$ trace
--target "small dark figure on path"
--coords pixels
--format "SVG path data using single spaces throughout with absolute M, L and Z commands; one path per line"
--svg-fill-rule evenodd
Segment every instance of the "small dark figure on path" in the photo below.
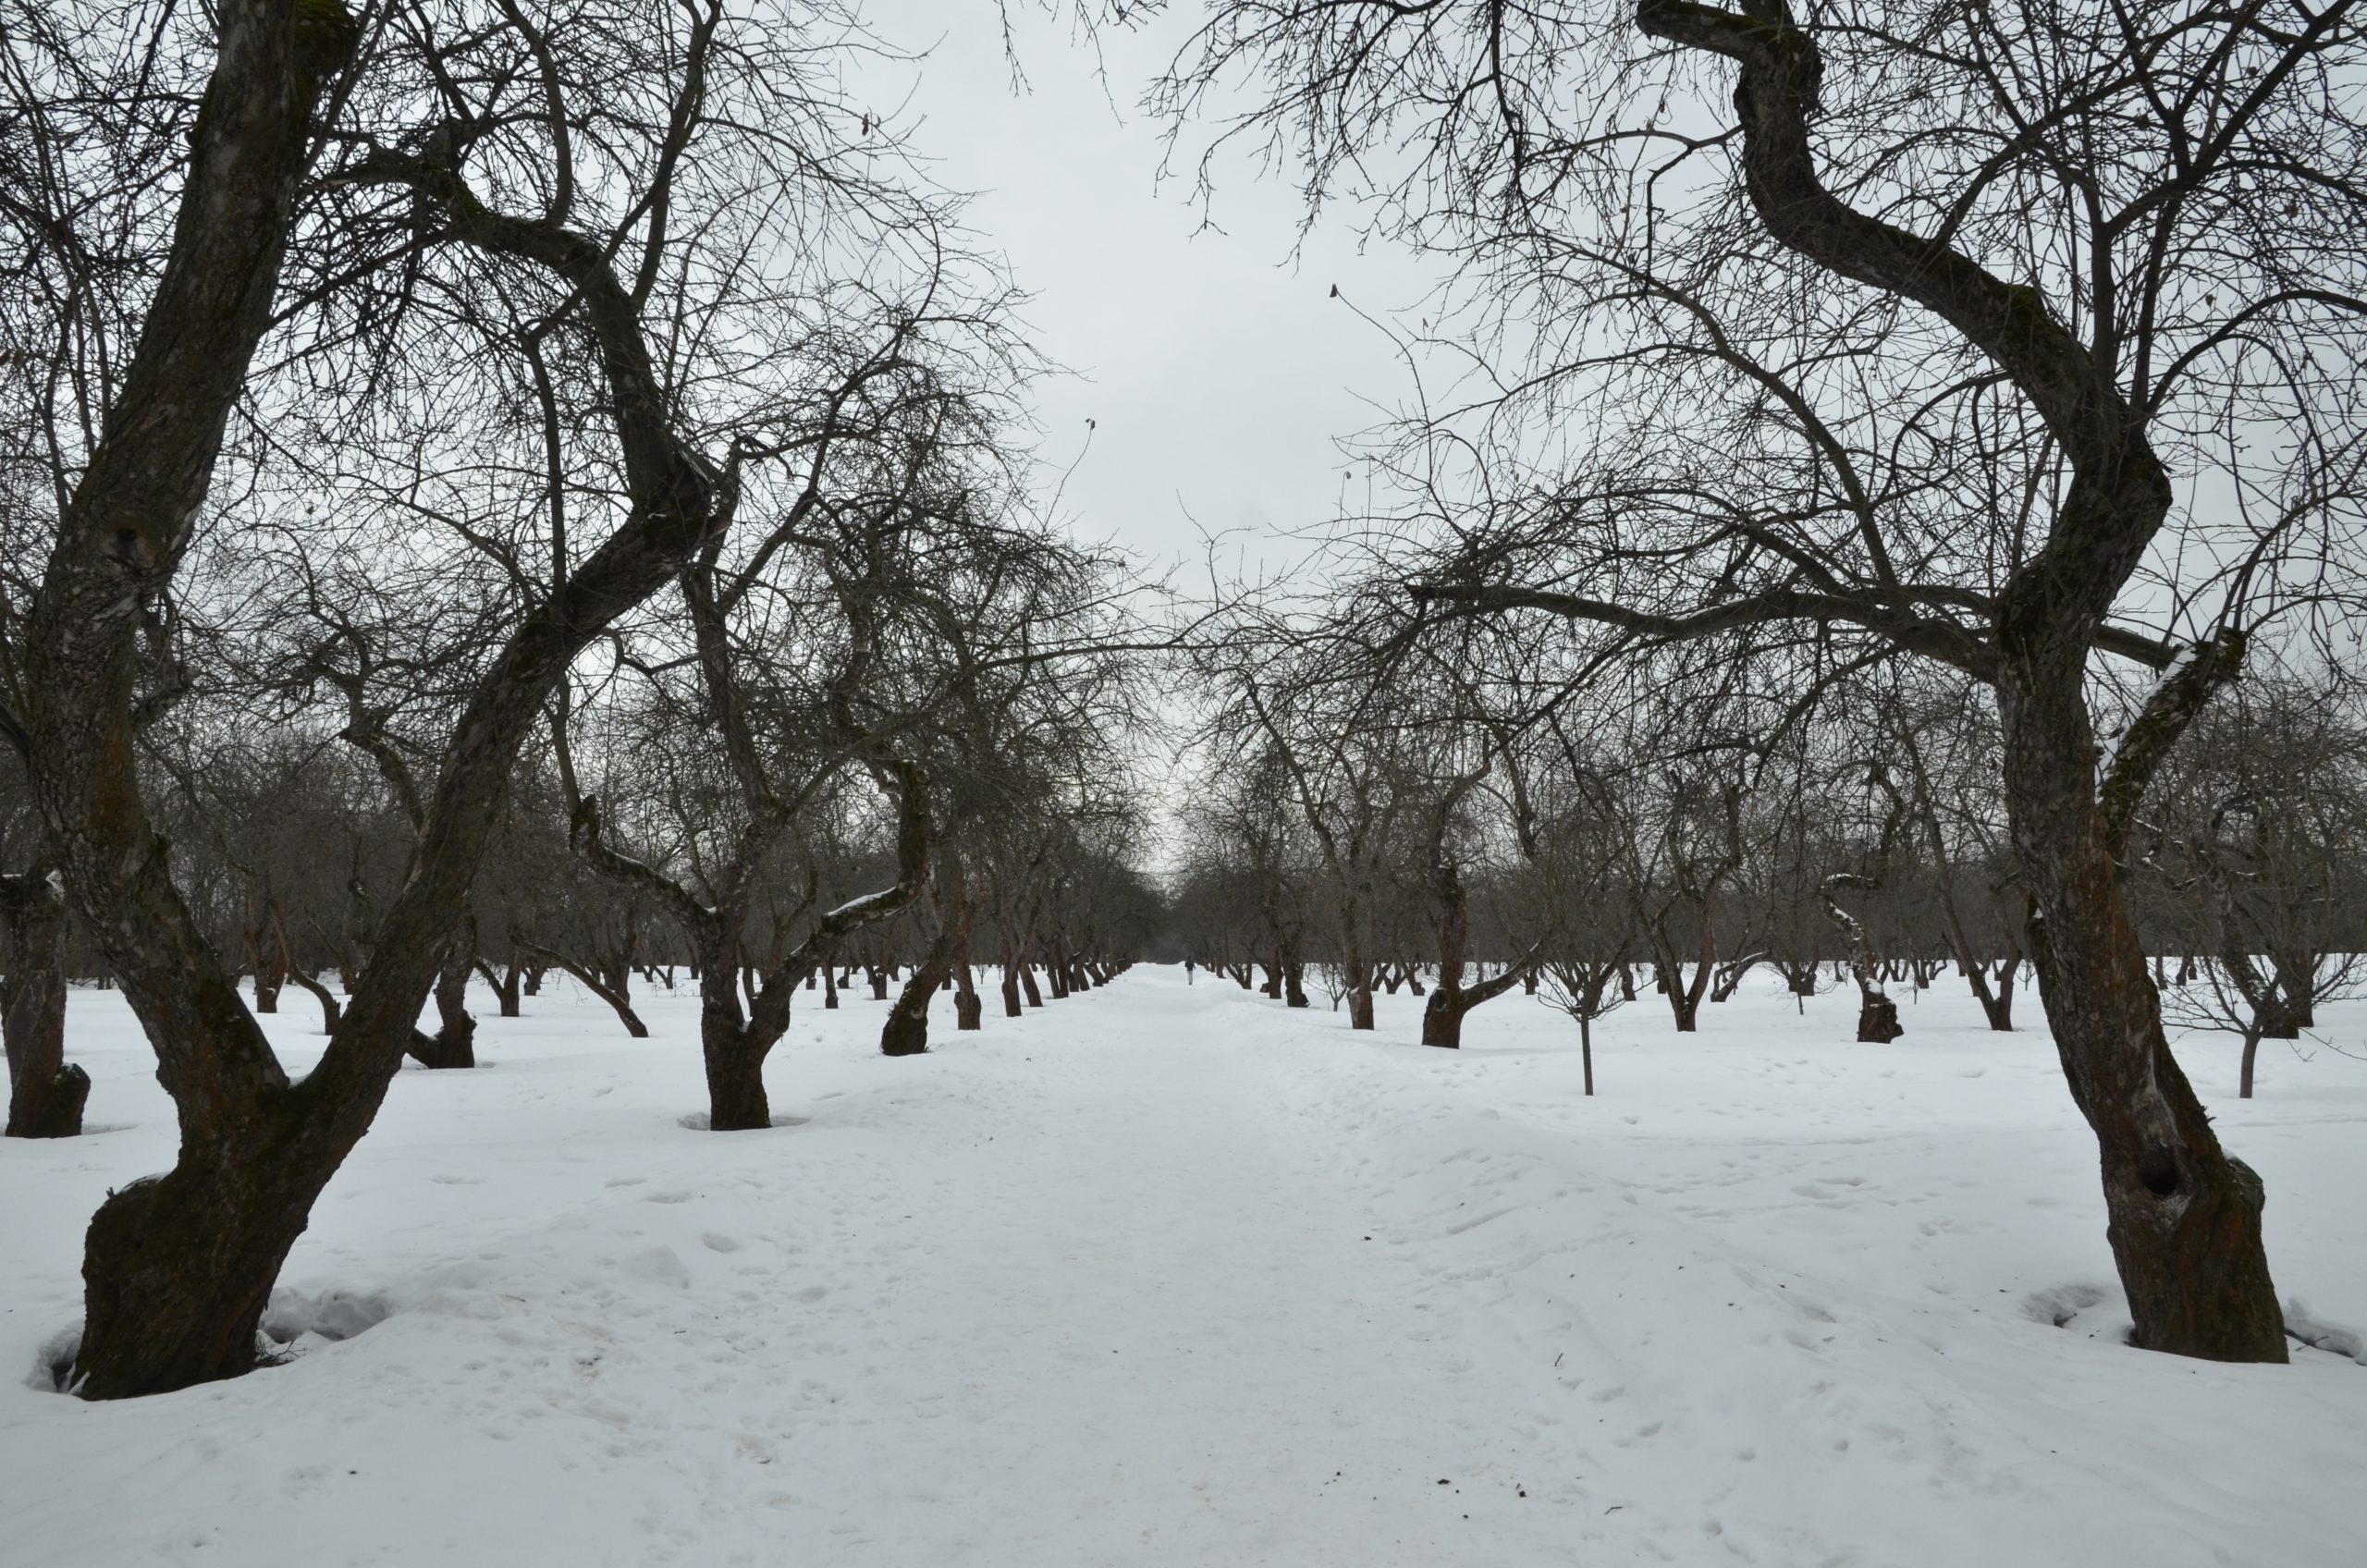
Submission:
M 1184 963 L 1187 980 L 1187 987 L 1194 983 L 1193 979 L 1195 967 L 1195 962 L 1187 958 Z

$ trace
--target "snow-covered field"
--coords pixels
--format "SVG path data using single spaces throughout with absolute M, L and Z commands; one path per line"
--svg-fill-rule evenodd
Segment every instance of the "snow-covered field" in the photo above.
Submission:
M 0 1146 L 0 1562 L 35 1565 L 913 1564 L 1807 1564 L 2353 1565 L 2367 1562 L 2367 1365 L 2308 1348 L 2287 1368 L 2204 1366 L 2127 1349 L 2088 1140 L 2041 1031 L 1993 1037 L 1950 980 L 1919 998 L 1896 1046 L 1850 1043 L 1854 998 L 1748 990 L 1684 1038 L 1649 995 L 1600 1029 L 1597 1099 L 1581 1098 L 1575 1026 L 1515 996 L 1473 1014 L 1460 1055 L 1413 1047 L 1416 1001 L 1383 997 L 1380 1035 L 1161 968 L 1032 1014 L 900 1061 L 873 1055 L 881 1003 L 803 1007 L 769 1074 L 779 1129 L 718 1137 L 682 1125 L 702 1105 L 690 996 L 644 999 L 657 1039 L 629 1042 L 602 1007 L 560 993 L 481 1028 L 482 1072 L 402 1074 L 375 1129 L 325 1195 L 282 1284 L 374 1327 L 242 1380 L 124 1404 L 86 1404 L 31 1386 L 41 1347 L 77 1319 L 80 1228 L 107 1187 L 169 1163 L 173 1124 L 137 1031 L 113 993 L 75 994 L 68 1049 L 93 1072 L 92 1137 Z M 2184 1053 L 2230 1145 L 2265 1176 L 2273 1265 L 2314 1331 L 2367 1329 L 2367 1062 L 2263 1047 L 2260 1099 L 2236 1101 L 2234 1050 L 2208 1040 Z M 318 1014 L 297 996 L 272 1026 L 292 1065 L 308 1060 Z M 2327 1019 L 2345 1047 L 2367 1043 L 2366 1008 Z

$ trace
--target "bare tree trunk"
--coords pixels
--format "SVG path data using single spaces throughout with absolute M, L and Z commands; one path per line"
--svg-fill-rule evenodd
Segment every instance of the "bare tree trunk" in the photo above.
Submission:
M 523 972 L 514 936 L 512 941 L 512 955 L 505 968 L 497 973 L 482 956 L 476 962 L 475 969 L 496 994 L 499 1017 L 514 1019 L 521 1016 L 521 986 Z
M 477 1023 L 466 1008 L 467 985 L 474 963 L 475 925 L 472 917 L 461 920 L 450 940 L 435 983 L 433 995 L 439 1019 L 439 1030 L 432 1037 L 415 1028 L 409 1054 L 425 1067 L 437 1070 L 474 1068 L 473 1039 Z
M 91 1082 L 85 1070 L 64 1060 L 67 988 L 59 959 L 67 913 L 60 888 L 45 874 L 0 877 L 0 1028 L 8 1069 L 9 1100 L 5 1136 L 26 1138 L 56 1138 L 80 1135 Z
M 1363 956 L 1356 917 L 1352 910 L 1347 918 L 1346 973 L 1349 978 L 1349 988 L 1346 999 L 1352 1030 L 1372 1031 L 1375 1027 L 1375 1007 L 1371 988 L 1371 973 Z
M 326 1035 L 334 1033 L 341 1018 L 342 1009 L 337 998 L 321 981 L 299 965 L 291 965 L 288 978 L 313 997 L 320 1006 L 323 1013 L 323 1033 Z
M 615 990 L 590 967 L 557 950 L 520 938 L 521 943 L 548 961 L 549 964 L 568 974 L 615 1011 L 629 1035 L 633 1038 L 647 1038 L 650 1032 L 632 1006 L 629 997 Z
M 2005 794 L 2015 847 L 2036 907 L 2032 948 L 2042 998 L 2072 1095 L 2099 1141 L 2111 1243 L 2136 1325 L 2133 1344 L 2210 1359 L 2282 1362 L 2287 1359 L 2281 1311 L 2266 1264 L 2260 1222 L 2264 1193 L 2256 1174 L 2224 1152 L 2167 1042 L 2097 804 L 2095 745 L 2082 687 L 2085 660 L 2070 648 L 2020 648 L 2010 634 L 1998 689 L 2005 750 Z
M 736 988 L 738 935 L 742 922 L 736 914 L 705 920 L 702 965 L 702 1044 L 710 1097 L 710 1128 L 717 1132 L 757 1130 L 772 1125 L 762 1073 L 767 1055 L 787 1031 L 794 992 L 816 966 L 834 962 L 838 948 L 851 934 L 896 915 L 920 893 L 928 875 L 930 842 L 926 775 L 914 764 L 897 762 L 881 766 L 894 774 L 893 794 L 898 803 L 898 881 L 891 887 L 849 901 L 825 914 L 799 946 L 767 974 L 753 1006 L 743 1015 Z
M 1441 913 L 1439 980 L 1425 1004 L 1421 1035 L 1422 1045 L 1442 1048 L 1459 1048 L 1464 1018 L 1471 1010 L 1510 989 L 1540 958 L 1545 945 L 1541 942 L 1519 962 L 1506 966 L 1497 976 L 1468 988 L 1461 984 L 1467 937 L 1467 898 L 1453 862 L 1441 851 L 1433 860 L 1432 877 Z
M 976 1032 L 982 1028 L 983 1004 L 975 989 L 971 959 L 974 912 L 968 895 L 967 872 L 958 856 L 948 856 L 949 876 L 958 907 L 958 919 L 954 922 L 955 938 L 951 956 L 957 1032 Z
M 1284 952 L 1282 969 L 1283 995 L 1287 1008 L 1306 1009 L 1311 1004 L 1304 986 L 1304 962 L 1294 946 Z
M 920 962 L 915 965 L 889 1011 L 881 1034 L 881 1054 L 893 1057 L 925 1054 L 927 1050 L 928 1011 L 935 995 L 951 976 L 956 942 L 950 925 L 940 931 Z
M 288 955 L 284 937 L 280 935 L 276 916 L 266 909 L 262 924 L 246 931 L 245 937 L 251 964 L 254 1010 L 258 1014 L 276 1014 L 289 968 Z

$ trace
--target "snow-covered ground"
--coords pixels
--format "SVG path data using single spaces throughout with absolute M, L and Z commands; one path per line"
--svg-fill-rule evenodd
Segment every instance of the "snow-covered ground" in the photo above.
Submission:
M 2367 1366 L 2316 1349 L 2284 1368 L 2204 1366 L 2127 1349 L 2088 1140 L 2040 1030 L 1993 1037 L 1950 981 L 1918 999 L 1895 1047 L 1851 1044 L 1852 998 L 1791 1001 L 1758 986 L 1681 1037 L 1649 995 L 1600 1029 L 1597 1099 L 1580 1097 L 1575 1027 L 1515 996 L 1474 1013 L 1460 1055 L 1411 1047 L 1417 1002 L 1384 997 L 1379 1037 L 1172 969 L 1147 968 L 1035 1015 L 895 1061 L 873 1055 L 881 1003 L 803 1007 L 769 1074 L 779 1129 L 718 1136 L 682 1124 L 702 1107 L 691 997 L 644 998 L 656 1039 L 627 1041 L 603 1008 L 561 992 L 482 1026 L 478 1072 L 402 1074 L 374 1132 L 325 1195 L 282 1281 L 306 1297 L 350 1292 L 383 1322 L 243 1380 L 139 1402 L 89 1405 L 31 1386 L 41 1346 L 76 1321 L 80 1228 L 107 1187 L 169 1163 L 173 1124 L 137 1031 L 113 993 L 74 996 L 68 1049 L 93 1072 L 92 1137 L 0 1145 L 0 1561 L 35 1565 L 913 1564 L 1807 1564 L 2353 1565 L 2367 1562 Z M 2263 1172 L 2279 1287 L 2322 1329 L 2367 1329 L 2367 1062 L 2264 1047 L 2259 1100 L 2235 1100 L 2233 1049 L 2208 1040 L 2184 1053 L 2231 1146 Z M 274 1035 L 300 1064 L 318 1015 L 293 995 Z M 2329 1017 L 2338 1044 L 2367 1043 L 2366 1008 Z

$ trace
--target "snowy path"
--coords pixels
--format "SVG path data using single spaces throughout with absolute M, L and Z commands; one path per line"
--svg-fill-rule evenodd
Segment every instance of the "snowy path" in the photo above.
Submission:
M 677 1124 L 699 1101 L 688 998 L 649 998 L 656 1042 L 624 1043 L 595 1010 L 551 999 L 525 1021 L 487 1020 L 484 1072 L 406 1075 L 287 1269 L 290 1288 L 377 1293 L 394 1311 L 369 1331 L 240 1382 L 105 1407 L 12 1388 L 0 1396 L 0 1473 L 11 1477 L 8 1564 L 1617 1564 L 1631 1562 L 2347 1564 L 2367 1558 L 2356 1455 L 2367 1447 L 2367 1368 L 2312 1351 L 2291 1369 L 2202 1367 L 2119 1348 L 2084 1146 L 2037 1036 L 2005 1042 L 1910 1016 L 1917 1052 L 1846 1047 L 1774 1003 L 1680 1045 L 1638 1007 L 1602 1048 L 1605 1096 L 1578 1099 L 1567 1027 L 1528 1005 L 1491 1007 L 1459 1056 L 1408 1047 L 1412 1002 L 1388 998 L 1380 1041 L 1221 986 L 1154 970 L 902 1062 L 871 1054 L 878 1005 L 803 1011 L 773 1071 L 775 1106 L 802 1124 L 718 1138 Z M 74 1145 L 0 1146 L 6 1354 L 22 1356 L 72 1317 L 78 1229 L 103 1189 L 169 1158 L 169 1119 L 114 998 L 77 994 L 75 1047 L 99 1077 L 92 1118 L 131 1125 Z M 2281 1280 L 2344 1323 L 2367 1319 L 2366 1231 L 2342 1197 L 2366 1181 L 2367 1072 L 2349 1065 L 2279 1066 L 2270 1096 L 2225 1118 L 2271 1180 Z M 2028 1297 L 2093 1281 L 2104 1296 L 2065 1333 L 2031 1321 Z M 305 1020 L 274 1023 L 296 1057 Z

